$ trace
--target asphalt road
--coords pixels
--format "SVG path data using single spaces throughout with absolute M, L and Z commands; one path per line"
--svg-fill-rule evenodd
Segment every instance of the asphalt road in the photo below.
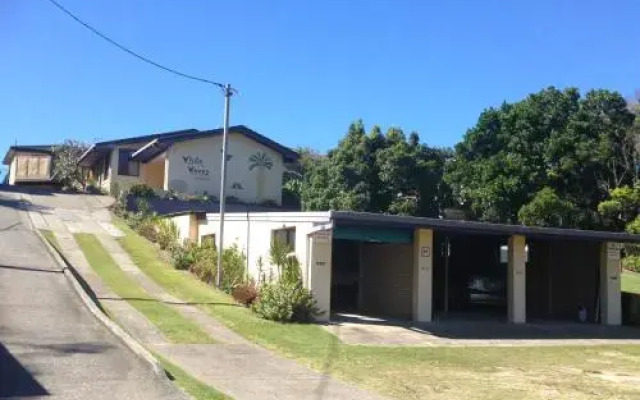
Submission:
M 148 365 L 136 356 L 91 315 L 81 302 L 30 226 L 27 214 L 21 210 L 15 194 L 0 191 L 0 398 L 28 398 L 41 397 L 62 399 L 184 399 L 184 394 L 171 383 L 156 376 Z

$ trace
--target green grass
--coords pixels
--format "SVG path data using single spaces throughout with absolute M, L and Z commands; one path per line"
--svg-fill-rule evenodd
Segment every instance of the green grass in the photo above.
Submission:
M 52 247 L 60 253 L 62 253 L 62 251 L 58 241 L 53 231 L 49 230 L 39 229 L 40 233 L 42 234 Z
M 192 377 L 187 373 L 176 365 L 154 352 L 154 355 L 160 363 L 163 369 L 169 373 L 175 383 L 196 400 L 228 400 L 232 398 L 220 392 Z
M 115 222 L 125 235 L 120 242 L 141 270 L 172 294 L 185 300 L 201 304 L 202 308 L 236 332 L 266 347 L 298 360 L 315 369 L 399 399 L 490 399 L 517 398 L 521 400 L 555 398 L 596 399 L 607 398 L 634 399 L 640 397 L 640 385 L 632 379 L 624 378 L 640 376 L 640 346 L 538 347 L 495 347 L 491 348 L 455 347 L 383 347 L 346 345 L 320 326 L 312 324 L 283 324 L 262 320 L 245 308 L 236 306 L 229 296 L 208 286 L 186 272 L 175 270 L 159 257 L 156 248 L 121 221 Z
M 623 271 L 622 275 L 622 279 L 621 283 L 623 292 L 628 292 L 633 293 L 640 294 L 640 274 L 628 271 Z
M 157 301 L 146 292 L 120 268 L 93 234 L 77 233 L 74 237 L 91 266 L 107 285 L 120 297 L 128 302 L 139 311 L 165 335 L 170 342 L 177 343 L 215 343 L 213 339 L 196 324 L 182 316 L 179 312 L 165 304 Z

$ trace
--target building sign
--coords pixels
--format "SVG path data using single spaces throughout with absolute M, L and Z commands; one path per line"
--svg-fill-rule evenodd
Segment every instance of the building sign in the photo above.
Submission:
M 428 246 L 422 246 L 420 249 L 420 253 L 421 257 L 430 257 L 431 255 L 431 248 Z
M 210 179 L 210 170 L 204 164 L 203 160 L 199 157 L 195 156 L 196 157 L 190 156 L 181 156 L 186 166 L 189 173 L 194 176 L 198 179 L 202 179 L 206 180 Z

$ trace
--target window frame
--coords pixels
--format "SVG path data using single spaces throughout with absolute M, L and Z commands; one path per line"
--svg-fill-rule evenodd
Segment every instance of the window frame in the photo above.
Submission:
M 135 152 L 135 149 L 118 149 L 118 176 L 131 176 L 136 177 L 140 176 L 140 163 L 130 159 L 132 154 Z M 131 169 L 135 169 L 134 173 Z M 134 168 L 131 167 L 135 165 Z
M 284 243 L 288 245 L 291 253 L 295 253 L 296 249 L 296 226 L 290 227 L 285 227 L 274 229 L 272 231 L 272 240 L 278 239 L 281 240 L 284 238 Z

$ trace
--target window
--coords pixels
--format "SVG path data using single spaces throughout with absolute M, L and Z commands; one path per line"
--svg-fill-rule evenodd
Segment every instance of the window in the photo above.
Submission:
M 274 240 L 277 240 L 284 244 L 288 245 L 291 251 L 295 251 L 295 231 L 296 233 L 295 226 L 291 228 L 286 228 L 275 230 L 273 231 L 272 236 Z
M 132 149 L 119 149 L 118 175 L 125 176 L 139 176 L 139 163 L 134 161 L 130 160 L 132 153 L 136 151 Z
M 214 234 L 206 234 L 200 236 L 200 244 L 204 244 L 209 243 L 207 244 L 212 245 L 216 246 L 217 245 L 216 240 L 216 235 Z

